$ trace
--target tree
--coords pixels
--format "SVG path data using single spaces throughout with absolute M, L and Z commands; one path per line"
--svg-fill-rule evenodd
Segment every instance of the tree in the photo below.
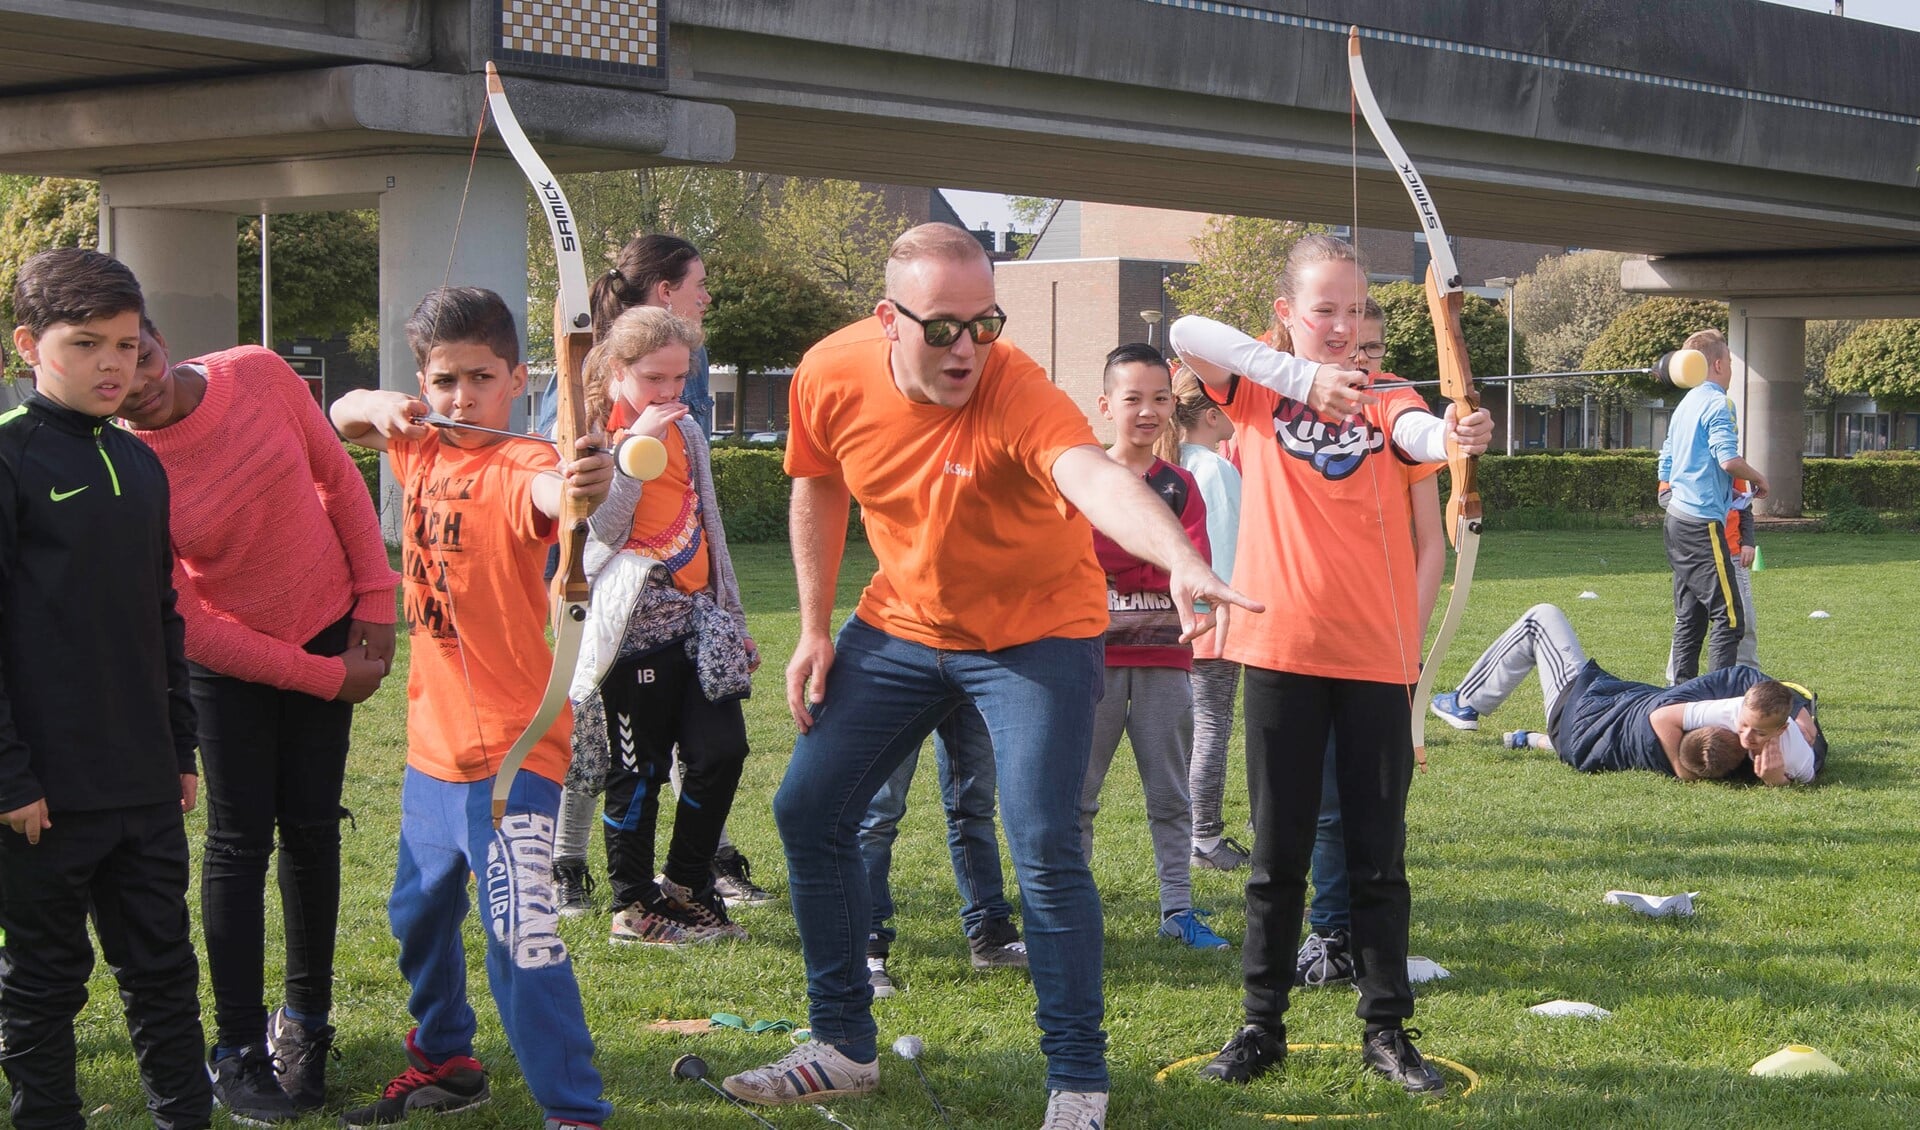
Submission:
M 1294 244 L 1304 235 L 1325 229 L 1316 225 L 1252 217 L 1215 215 L 1208 218 L 1201 234 L 1192 241 L 1197 263 L 1169 282 L 1166 291 L 1179 311 L 1198 314 L 1232 325 L 1254 335 L 1263 334 L 1271 321 L 1276 278 Z
M 883 196 L 851 181 L 790 179 L 780 186 L 776 201 L 764 220 L 766 251 L 774 260 L 811 274 L 853 309 L 871 309 L 884 294 L 884 266 L 891 243 L 908 225 L 906 215 L 887 210 Z
M 1835 391 L 1874 397 L 1883 409 L 1910 410 L 1920 403 L 1920 321 L 1905 319 L 1866 321 L 1833 351 L 1826 364 L 1825 377 Z
M 1516 332 L 1526 337 L 1531 365 L 1518 367 L 1523 371 L 1564 372 L 1582 369 L 1581 359 L 1592 342 L 1620 313 L 1643 300 L 1643 296 L 1626 293 L 1619 284 L 1620 267 L 1627 255 L 1603 251 L 1584 251 L 1541 259 L 1532 275 L 1521 278 L 1514 294 Z M 1520 382 L 1514 390 L 1515 399 L 1523 403 L 1541 405 L 1579 399 L 1590 390 L 1584 377 Z
M 1031 231 L 1037 229 L 1038 225 L 1047 217 L 1058 203 L 1058 199 L 1036 196 L 1010 195 L 1006 197 L 1009 212 L 1016 224 Z
M 1651 368 L 1662 353 L 1679 349 L 1693 332 L 1707 328 L 1727 329 L 1728 313 L 1725 303 L 1660 296 L 1648 298 L 1620 313 L 1595 339 L 1580 359 L 1582 368 L 1594 370 Z M 1660 391 L 1652 375 L 1625 374 L 1588 378 L 1588 390 L 1600 407 L 1600 446 L 1612 446 L 1612 428 L 1617 409 L 1634 396 Z
M 1662 354 L 1680 348 L 1693 332 L 1713 327 L 1725 332 L 1729 321 L 1726 303 L 1660 296 L 1648 298 L 1620 314 L 1598 335 L 1581 357 L 1580 365 L 1587 370 L 1651 368 Z M 1651 375 L 1629 374 L 1598 379 L 1629 389 L 1650 392 L 1657 391 L 1657 383 Z
M 713 362 L 733 365 L 743 375 L 795 364 L 808 347 L 850 319 L 849 305 L 819 281 L 788 265 L 752 258 L 715 265 L 709 287 L 714 300 L 704 322 L 709 353 Z
M 1515 292 L 1515 328 L 1526 335 L 1533 363 L 1545 371 L 1567 371 L 1581 368 L 1580 360 L 1592 341 L 1623 311 L 1643 300 L 1620 287 L 1620 268 L 1627 255 L 1602 251 L 1584 251 L 1541 259 L 1532 275 L 1520 279 Z
M 277 214 L 270 219 L 273 336 L 280 340 L 296 337 L 329 338 L 338 332 L 364 341 L 366 323 L 378 324 L 379 266 L 378 214 L 371 210 Z M 239 221 L 238 250 L 238 342 L 259 344 L 260 262 L 260 229 L 258 216 Z
M 65 247 L 95 248 L 98 243 L 98 187 L 95 182 L 60 178 L 8 178 L 0 188 L 0 263 L 0 325 L 9 329 L 17 323 L 12 306 L 13 285 L 24 262 L 41 251 Z M 7 349 L 4 375 L 9 381 L 27 370 L 24 362 Z
M 1411 381 L 1433 381 L 1439 378 L 1437 344 L 1423 286 L 1410 281 L 1374 285 L 1369 292 L 1384 312 L 1387 352 L 1382 361 L 1383 370 Z M 1507 319 L 1501 305 L 1475 295 L 1466 295 L 1462 311 L 1462 327 L 1468 346 L 1470 368 L 1476 377 L 1506 373 Z M 1525 368 L 1526 344 L 1515 334 L 1515 367 Z
M 1858 320 L 1822 320 L 1806 322 L 1805 338 L 1806 404 L 1810 409 L 1824 409 L 1830 405 L 1834 391 L 1827 377 L 1830 360 L 1836 351 L 1863 323 Z
M 773 178 L 766 175 L 703 167 L 632 169 L 561 175 L 561 183 L 575 212 L 589 278 L 612 265 L 622 247 L 637 234 L 668 231 L 691 241 L 708 261 L 749 258 L 765 253 L 765 237 L 761 218 Z M 528 356 L 535 358 L 552 358 L 551 319 L 543 313 L 552 309 L 558 281 L 546 217 L 528 192 L 528 310 L 543 312 L 527 319 Z

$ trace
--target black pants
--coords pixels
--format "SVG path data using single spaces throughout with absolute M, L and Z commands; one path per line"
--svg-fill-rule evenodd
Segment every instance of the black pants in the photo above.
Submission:
M 75 1018 L 85 1004 L 94 955 L 85 924 L 91 915 L 103 955 L 116 976 L 149 1110 L 160 1130 L 197 1130 L 210 1124 L 211 1092 L 202 1055 L 197 964 L 190 937 L 186 892 L 189 879 L 188 846 L 178 801 L 133 808 L 88 812 L 56 811 L 39 844 L 0 826 L 0 923 L 7 940 L 0 952 L 0 1065 L 12 1090 L 11 1125 L 19 1130 L 77 1130 L 85 1126 L 76 1080 Z
M 194 664 L 191 685 L 206 776 L 207 822 L 201 896 L 209 970 L 215 1003 L 216 1043 L 227 1048 L 258 1044 L 265 1040 L 267 1012 L 264 1000 L 265 877 L 279 829 L 278 878 L 286 943 L 285 1002 L 302 1016 L 325 1017 L 330 1007 L 340 890 L 340 838 L 341 800 L 353 706 L 221 675 Z M 344 618 L 305 645 L 309 653 L 335 655 L 344 649 L 350 622 Z
M 667 878 L 698 893 L 711 882 L 711 864 L 739 783 L 748 746 L 740 701 L 713 703 L 703 694 L 694 664 L 677 642 L 640 658 L 624 658 L 616 662 L 602 687 L 611 752 L 604 812 L 609 877 L 615 907 L 635 903 L 652 883 L 655 872 L 655 836 L 661 793 L 668 788 L 673 749 L 678 743 L 682 762 L 681 790 L 664 871 Z
M 1329 732 L 1337 744 L 1336 766 L 1351 891 L 1351 938 L 1359 1000 L 1355 1013 L 1370 1025 L 1396 1026 L 1414 1012 L 1407 968 L 1410 893 L 1405 872 L 1405 807 L 1413 766 L 1407 686 L 1309 676 L 1245 667 L 1245 727 L 1249 788 L 1255 835 L 1246 899 L 1247 923 L 1243 954 L 1245 1020 L 1281 1034 L 1293 979 L 1305 898 L 1305 887 L 1317 826 Z
M 1672 648 L 1673 678 L 1677 684 L 1699 675 L 1699 655 L 1703 639 L 1708 643 L 1710 671 L 1735 665 L 1743 629 L 1743 604 L 1735 590 L 1728 545 L 1723 522 L 1701 521 L 1669 510 L 1664 522 L 1665 548 L 1673 570 L 1674 634 Z

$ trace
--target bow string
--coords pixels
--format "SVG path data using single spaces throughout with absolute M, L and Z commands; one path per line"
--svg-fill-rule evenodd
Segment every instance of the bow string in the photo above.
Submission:
M 1349 33 L 1349 71 L 1353 96 L 1370 130 L 1411 198 L 1427 240 L 1430 257 L 1424 288 L 1437 344 L 1441 395 L 1455 405 L 1456 422 L 1480 408 L 1479 394 L 1473 384 L 1461 316 L 1465 296 L 1460 272 L 1430 191 L 1391 129 L 1370 87 L 1362 57 L 1358 27 Z M 1417 761 L 1425 767 L 1425 721 L 1437 673 L 1464 615 L 1477 558 L 1483 515 L 1476 481 L 1478 456 L 1464 455 L 1450 439 L 1447 449 L 1452 488 L 1446 511 L 1445 531 L 1456 552 L 1455 579 L 1438 635 L 1423 662 L 1411 705 L 1411 735 Z

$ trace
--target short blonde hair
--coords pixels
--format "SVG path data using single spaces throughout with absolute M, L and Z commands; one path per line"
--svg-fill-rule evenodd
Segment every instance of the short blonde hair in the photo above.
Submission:
M 588 354 L 583 364 L 586 387 L 587 416 L 595 428 L 604 426 L 611 408 L 609 389 L 622 367 L 670 345 L 683 345 L 691 352 L 702 344 L 704 337 L 699 327 L 662 307 L 636 306 L 626 310 L 614 320 Z
M 1731 354 L 1724 334 L 1716 328 L 1708 328 L 1691 333 L 1684 342 L 1681 348 L 1701 352 L 1710 363 L 1727 359 Z
M 907 268 L 920 260 L 935 259 L 953 263 L 991 263 L 984 248 L 975 236 L 963 229 L 950 224 L 934 222 L 918 225 L 901 234 L 891 245 L 885 269 L 885 281 L 889 295 L 895 290 Z

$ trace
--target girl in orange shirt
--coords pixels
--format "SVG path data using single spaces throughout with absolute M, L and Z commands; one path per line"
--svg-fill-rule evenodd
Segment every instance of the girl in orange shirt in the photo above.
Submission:
M 612 268 L 594 280 L 591 293 L 595 342 L 603 339 L 617 318 L 629 308 L 660 307 L 699 328 L 712 301 L 706 286 L 707 272 L 700 251 L 686 239 L 663 233 L 637 235 L 622 247 Z M 597 809 L 593 797 L 571 787 L 564 792 L 556 830 L 554 874 L 563 917 L 579 917 L 595 912 L 594 884 L 587 862 L 588 844 Z M 749 860 L 733 845 L 723 827 L 714 860 L 714 880 L 727 905 L 755 905 L 771 901 L 772 896 L 752 881 Z M 712 402 L 708 394 L 708 359 L 703 345 L 694 347 L 681 398 L 704 440 L 712 426 Z M 541 434 L 552 434 L 554 394 L 550 383 L 541 418 Z M 681 766 L 676 758 L 671 780 L 679 792 Z
M 714 493 L 705 436 L 680 398 L 700 329 L 665 309 L 643 305 L 619 314 L 587 359 L 589 416 L 616 433 L 653 436 L 667 448 L 664 472 L 646 482 L 620 473 L 594 516 L 584 565 L 593 584 L 590 633 L 595 641 L 576 678 L 573 699 L 583 705 L 574 745 L 590 747 L 606 761 L 605 836 L 614 906 L 611 940 L 669 945 L 746 937 L 731 921 L 712 877 L 713 860 L 748 750 L 742 707 L 759 657 L 747 630 Z M 685 770 L 662 875 L 655 880 L 655 828 L 676 746 Z
M 1322 234 L 1298 241 L 1280 276 L 1271 346 L 1204 317 L 1181 318 L 1169 338 L 1182 360 L 1208 387 L 1235 426 L 1245 486 L 1234 584 L 1269 608 L 1263 615 L 1234 615 L 1224 657 L 1244 664 L 1249 791 L 1256 829 L 1243 958 L 1245 1023 L 1202 1074 L 1242 1084 L 1285 1061 L 1285 1027 L 1328 736 L 1336 740 L 1338 788 L 1346 826 L 1359 1015 L 1366 1025 L 1362 1056 L 1368 1066 L 1413 1092 L 1438 1091 L 1445 1083 L 1420 1055 L 1402 1023 L 1413 1014 L 1406 959 L 1410 899 L 1404 867 L 1405 803 L 1413 765 L 1409 712 L 1423 638 L 1417 605 L 1410 487 L 1427 463 L 1444 463 L 1450 442 L 1477 453 L 1491 434 L 1491 418 L 1482 410 L 1457 423 L 1438 419 L 1409 387 L 1373 386 L 1367 373 L 1348 367 L 1367 300 L 1364 268 L 1352 246 Z

